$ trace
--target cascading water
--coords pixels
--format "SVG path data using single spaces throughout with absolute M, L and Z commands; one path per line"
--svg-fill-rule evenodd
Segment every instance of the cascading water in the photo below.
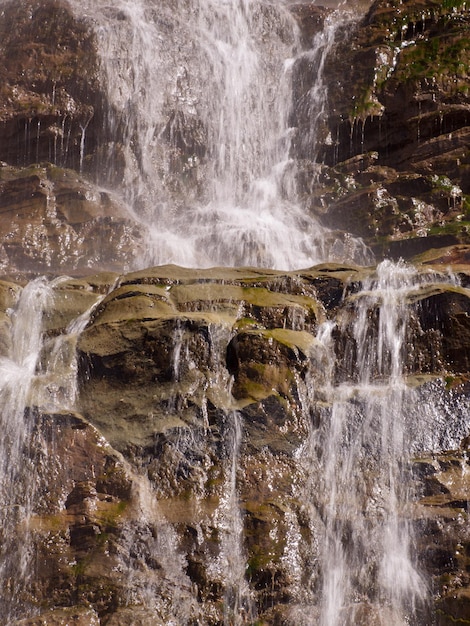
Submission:
M 334 259 L 367 263 L 370 259 L 360 242 L 349 236 L 342 241 L 319 225 L 297 201 L 289 151 L 293 130 L 288 128 L 291 95 L 290 72 L 300 47 L 296 25 L 285 5 L 259 0 L 139 0 L 114 2 L 72 2 L 80 17 L 85 11 L 97 34 L 103 73 L 111 103 L 106 132 L 113 139 L 106 148 L 102 176 L 110 186 L 123 174 L 119 187 L 140 222 L 149 228 L 149 250 L 143 264 L 170 262 L 199 267 L 215 264 L 299 268 Z M 298 403 L 312 429 L 295 454 L 308 479 L 294 488 L 307 523 L 301 528 L 296 508 L 269 502 L 267 515 L 277 505 L 286 531 L 279 560 L 286 576 L 284 595 L 292 605 L 290 624 L 314 626 L 397 625 L 424 623 L 428 591 L 414 555 L 415 538 L 409 512 L 411 493 L 408 467 L 411 455 L 458 442 L 469 427 L 463 421 L 450 432 L 467 407 L 450 416 L 440 388 L 414 389 L 407 384 L 406 353 L 408 346 L 409 301 L 427 278 L 401 264 L 381 263 L 375 276 L 347 297 L 339 318 L 321 323 L 315 344 L 322 357 L 319 373 L 313 357 L 304 385 L 305 397 L 292 399 L 281 380 L 283 406 Z M 175 389 L 167 396 L 166 411 L 178 426 L 167 431 L 176 459 L 192 455 L 200 460 L 192 486 L 198 520 L 191 528 L 205 572 L 210 589 L 211 615 L 202 606 L 203 591 L 193 585 L 191 566 L 176 524 L 167 519 L 145 471 L 136 477 L 139 524 L 123 523 L 116 568 L 127 583 L 126 607 L 143 606 L 147 618 L 177 625 L 187 623 L 237 625 L 254 623 L 264 607 L 255 605 L 258 589 L 249 579 L 245 521 L 240 507 L 240 466 L 245 444 L 244 402 L 232 397 L 226 350 L 232 335 L 243 327 L 244 312 L 231 327 L 224 320 L 220 338 L 208 326 L 201 333 L 213 349 L 202 375 L 191 357 L 184 322 L 175 326 L 170 377 Z M 44 349 L 42 320 L 55 287 L 41 278 L 27 285 L 12 316 L 12 350 L 0 360 L 2 409 L 1 480 L 2 528 L 0 582 L 9 599 L 0 616 L 6 622 L 36 611 L 23 603 L 22 595 L 35 573 L 27 526 L 35 504 L 34 453 L 27 407 L 74 408 L 76 389 L 75 339 L 85 328 L 90 311 Z M 308 55 L 319 74 L 308 105 L 314 130 L 325 109 L 323 66 L 342 20 L 332 14 Z M 184 309 L 195 328 L 205 315 L 190 317 L 197 300 Z M 340 359 L 334 337 L 337 330 L 346 338 Z M 209 469 L 220 461 L 220 471 L 209 488 Z M 199 420 L 198 400 L 203 418 L 190 437 L 188 422 Z M 80 169 L 86 149 L 86 124 L 82 129 Z M 254 370 L 260 387 L 269 364 Z M 18 528 L 26 539 L 16 559 Z M 222 426 L 208 423 L 209 404 Z M 260 321 L 249 318 L 249 328 L 264 331 Z M 213 501 L 205 510 L 203 500 L 210 488 Z M 20 498 L 10 485 L 27 485 Z M 270 529 L 270 538 L 279 538 L 281 525 Z M 260 335 L 271 347 L 277 336 Z M 161 285 L 151 283 L 162 302 Z M 304 316 L 300 316 L 297 331 L 303 332 Z M 203 536 L 212 527 L 216 538 Z M 204 446 L 212 436 L 210 454 Z M 181 437 L 170 440 L 180 427 Z M 299 349 L 290 349 L 300 361 Z
M 237 474 L 243 431 L 243 422 L 239 413 L 233 410 L 227 414 L 227 454 L 228 460 L 227 475 L 224 488 L 224 494 L 217 511 L 217 525 L 221 533 L 221 549 L 216 569 L 219 569 L 225 583 L 224 604 L 224 624 L 238 626 L 255 621 L 256 613 L 246 576 L 246 556 L 243 551 L 243 521 L 238 501 Z
M 0 389 L 1 412 L 0 416 L 2 435 L 0 439 L 0 500 L 2 504 L 0 520 L 1 535 L 0 550 L 0 621 L 8 625 L 16 618 L 35 613 L 38 607 L 30 605 L 38 566 L 33 534 L 34 517 L 41 506 L 44 489 L 41 466 L 51 463 L 47 456 L 47 445 L 36 410 L 47 412 L 72 410 L 75 404 L 77 389 L 77 371 L 76 344 L 79 334 L 86 324 L 94 307 L 102 297 L 98 296 L 92 307 L 67 326 L 64 335 L 47 339 L 47 322 L 58 296 L 58 290 L 65 279 L 61 278 L 50 281 L 41 277 L 28 283 L 22 290 L 14 307 L 9 310 L 10 341 L 6 353 L 0 357 L 1 384 Z
M 37 459 L 34 454 L 33 427 L 27 408 L 32 405 L 30 396 L 33 392 L 33 385 L 42 345 L 43 318 L 52 300 L 52 288 L 43 278 L 30 282 L 23 290 L 15 308 L 11 313 L 11 346 L 8 354 L 0 358 L 1 383 L 0 394 L 2 409 L 0 418 L 2 435 L 0 439 L 0 482 L 1 516 L 0 581 L 3 599 L 0 610 L 0 619 L 6 624 L 13 617 L 18 609 L 24 610 L 22 595 L 34 576 L 34 557 L 32 553 L 28 527 L 35 501 L 35 476 Z
M 319 328 L 318 338 L 329 357 L 320 379 L 317 372 L 315 389 L 307 404 L 317 406 L 320 426 L 312 433 L 303 455 L 307 470 L 315 479 L 306 485 L 306 493 L 310 493 L 310 508 L 306 509 L 311 520 L 315 541 L 312 549 L 318 564 L 310 582 L 313 595 L 304 602 L 315 602 L 315 619 L 298 617 L 299 623 L 325 626 L 366 625 L 400 626 L 424 623 L 429 590 L 414 556 L 415 539 L 409 507 L 413 497 L 410 463 L 412 455 L 435 448 L 436 443 L 429 440 L 429 430 L 438 439 L 450 437 L 449 445 L 456 447 L 465 430 L 465 409 L 456 411 L 451 418 L 443 424 L 442 406 L 433 410 L 429 405 L 437 402 L 436 389 L 415 388 L 407 382 L 407 357 L 409 349 L 410 300 L 431 282 L 452 281 L 452 277 L 418 273 L 410 266 L 385 261 L 378 266 L 376 276 L 364 282 L 360 291 L 349 296 L 349 304 L 336 322 L 328 321 Z M 349 337 L 340 362 L 335 351 L 334 335 L 336 326 Z M 432 420 L 423 427 L 423 412 Z
M 424 584 L 414 566 L 410 555 L 411 529 L 402 511 L 409 499 L 409 482 L 405 477 L 409 436 L 406 411 L 413 402 L 413 393 L 405 386 L 403 366 L 407 324 L 406 295 L 415 285 L 416 277 L 412 269 L 385 263 L 378 267 L 377 279 L 355 296 L 356 317 L 352 330 L 355 353 L 354 382 L 344 384 L 336 390 L 329 423 L 326 428 L 322 462 L 326 488 L 330 494 L 324 513 L 325 535 L 322 560 L 328 566 L 323 574 L 321 625 L 368 623 L 398 625 L 407 623 L 415 618 L 415 606 L 425 595 Z M 376 324 L 370 320 L 377 316 Z
M 372 258 L 360 241 L 348 237 L 346 243 L 325 229 L 298 203 L 294 189 L 295 166 L 289 156 L 292 132 L 288 125 L 291 102 L 291 68 L 300 49 L 297 25 L 285 6 L 261 0 L 220 1 L 212 0 L 165 2 L 120 0 L 112 9 L 106 2 L 94 2 L 87 10 L 97 33 L 103 74 L 112 108 L 109 114 L 109 133 L 117 139 L 109 145 L 108 158 L 102 176 L 112 178 L 117 162 L 125 165 L 122 189 L 137 218 L 145 224 L 150 234 L 144 264 L 174 263 L 194 267 L 251 265 L 287 269 L 305 267 L 330 259 L 366 262 Z M 314 123 L 324 107 L 323 62 L 334 41 L 338 20 L 330 19 L 327 37 L 317 43 L 319 88 L 310 92 Z M 83 15 L 84 3 L 77 3 L 77 15 Z

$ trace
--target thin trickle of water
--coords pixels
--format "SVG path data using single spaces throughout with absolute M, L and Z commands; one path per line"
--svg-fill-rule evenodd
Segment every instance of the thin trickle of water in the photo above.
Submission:
M 43 351 L 43 359 L 44 363 L 37 382 L 36 389 L 38 396 L 38 402 L 42 408 L 53 410 L 58 407 L 62 409 L 75 410 L 78 394 L 78 371 L 77 344 L 80 334 L 85 328 L 94 310 L 105 297 L 105 295 L 97 295 L 94 303 L 85 311 L 67 325 L 64 333 L 44 342 Z M 51 282 L 51 288 L 60 288 L 60 284 L 66 281 L 68 277 L 60 277 Z
M 344 6 L 325 17 L 324 27 L 315 35 L 310 48 L 301 54 L 301 59 L 311 67 L 316 77 L 310 89 L 297 105 L 304 108 L 309 122 L 308 131 L 298 139 L 302 148 L 302 154 L 308 154 L 313 161 L 317 161 L 317 136 L 322 124 L 326 122 L 328 99 L 328 77 L 325 73 L 325 64 L 335 45 L 339 32 L 356 17 L 354 12 Z
M 164 623 L 170 626 L 179 626 L 186 623 L 198 623 L 201 617 L 196 596 L 197 591 L 193 586 L 185 571 L 187 565 L 185 557 L 180 550 L 177 532 L 166 520 L 159 507 L 157 498 L 147 479 L 143 477 L 135 477 L 138 492 L 134 494 L 135 502 L 139 509 L 138 515 L 139 523 L 128 524 L 123 527 L 120 540 L 123 548 L 119 558 L 117 567 L 126 581 L 125 586 L 128 594 L 124 601 L 127 606 L 144 606 L 147 619 L 155 619 L 156 623 Z
M 227 456 L 226 478 L 223 490 L 223 495 L 216 514 L 217 518 L 216 523 L 220 533 L 220 554 L 215 568 L 219 570 L 224 582 L 224 626 L 240 626 L 253 623 L 256 617 L 255 606 L 246 576 L 247 560 L 243 547 L 244 526 L 240 509 L 237 482 L 243 422 L 242 417 L 238 411 L 232 411 L 227 416 L 226 452 Z

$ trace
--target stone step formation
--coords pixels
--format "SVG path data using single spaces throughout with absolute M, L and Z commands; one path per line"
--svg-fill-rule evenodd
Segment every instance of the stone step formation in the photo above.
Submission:
M 470 272 L 467 224 L 469 193 L 467 2 L 418 1 L 273 5 L 263 1 L 218 4 L 211 1 L 115 3 L 24 0 L 3 2 L 0 17 L 0 211 L 0 340 L 2 452 L 0 560 L 0 621 L 10 624 L 159 624 L 388 625 L 447 626 L 469 618 L 468 455 L 469 442 Z

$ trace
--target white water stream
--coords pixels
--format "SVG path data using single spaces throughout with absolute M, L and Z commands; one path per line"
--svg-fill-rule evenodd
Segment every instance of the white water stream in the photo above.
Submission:
M 301 52 L 297 24 L 284 3 L 264 0 L 119 0 L 111 6 L 104 0 L 73 3 L 78 16 L 88 15 L 97 33 L 103 76 L 111 106 L 108 121 L 110 135 L 123 138 L 109 144 L 101 176 L 110 183 L 120 177 L 119 185 L 137 220 L 144 224 L 148 232 L 147 252 L 142 265 L 172 263 L 194 267 L 251 265 L 287 269 L 302 268 L 327 260 L 366 262 L 372 258 L 360 241 L 328 232 L 298 201 L 295 190 L 295 166 L 290 156 L 291 139 L 295 129 L 289 127 L 292 67 Z M 324 36 L 316 38 L 313 54 L 317 55 L 318 85 L 309 94 L 313 130 L 324 109 L 325 87 L 322 77 L 324 59 L 333 45 L 336 30 L 348 13 L 343 7 L 336 18 L 327 19 Z M 118 174 L 119 164 L 124 166 L 124 175 Z
M 9 337 L 9 343 L 0 358 L 0 500 L 0 623 L 5 624 L 13 623 L 14 618 L 36 612 L 37 607 L 30 606 L 37 568 L 35 548 L 30 524 L 41 505 L 40 478 L 41 464 L 49 464 L 47 448 L 38 414 L 73 409 L 75 405 L 77 386 L 76 342 L 90 315 L 90 309 L 67 327 L 65 334 L 52 339 L 46 340 L 47 319 L 53 310 L 58 288 L 64 279 L 49 280 L 41 277 L 30 282 L 20 291 L 15 306 L 7 311 L 7 317 L 4 321 L 4 342 Z
M 406 300 L 409 291 L 418 286 L 420 279 L 410 267 L 384 263 L 379 266 L 376 278 L 354 297 L 355 319 L 352 330 L 354 356 L 346 353 L 344 359 L 354 358 L 352 375 L 354 381 L 331 390 L 332 404 L 330 420 L 325 427 L 321 464 L 325 489 L 330 494 L 323 513 L 325 532 L 321 553 L 323 568 L 321 626 L 353 625 L 359 623 L 373 623 L 394 626 L 404 625 L 415 618 L 415 606 L 425 598 L 425 585 L 415 567 L 411 554 L 412 532 L 404 513 L 409 497 L 409 481 L 406 477 L 410 435 L 407 412 L 415 400 L 404 379 L 404 352 L 407 348 L 406 335 L 408 320 Z
M 320 327 L 318 337 L 329 357 L 323 371 L 313 373 L 317 384 L 306 405 L 316 405 L 320 413 L 319 428 L 313 431 L 303 453 L 303 461 L 313 481 L 306 486 L 310 505 L 305 507 L 312 522 L 315 541 L 312 550 L 319 562 L 312 579 L 316 616 L 298 623 L 324 626 L 403 626 L 422 623 L 430 591 L 416 561 L 413 523 L 410 505 L 413 499 L 410 461 L 413 454 L 440 449 L 441 441 L 447 438 L 446 446 L 455 449 L 468 428 L 468 408 L 455 406 L 452 416 L 439 401 L 439 388 L 411 387 L 407 381 L 406 358 L 411 346 L 409 337 L 410 313 L 409 300 L 431 283 L 452 282 L 452 277 L 433 273 L 418 273 L 410 266 L 385 261 L 378 266 L 376 275 L 362 284 L 360 291 L 348 297 L 349 303 L 335 322 L 329 321 Z M 333 334 L 337 325 L 350 338 L 339 360 L 334 351 Z M 337 367 L 343 372 L 338 378 Z
M 35 501 L 35 475 L 36 471 L 33 439 L 33 421 L 26 409 L 34 404 L 30 397 L 33 392 L 33 384 L 42 344 L 42 323 L 52 299 L 52 289 L 44 279 L 37 279 L 26 286 L 21 294 L 15 309 L 11 311 L 11 345 L 7 354 L 0 358 L 0 400 L 2 408 L 0 415 L 0 503 L 0 527 L 1 531 L 0 552 L 0 583 L 2 590 L 2 601 L 0 611 L 0 617 L 5 624 L 17 608 L 22 606 L 23 600 L 22 595 L 34 574 L 34 562 L 28 530 L 29 521 Z

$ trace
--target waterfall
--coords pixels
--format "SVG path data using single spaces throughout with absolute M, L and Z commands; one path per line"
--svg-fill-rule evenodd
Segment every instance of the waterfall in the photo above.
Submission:
M 410 266 L 383 261 L 378 267 L 375 276 L 365 281 L 358 292 L 348 296 L 343 314 L 333 324 L 331 320 L 320 326 L 318 338 L 329 356 L 321 378 L 316 374 L 317 384 L 311 402 L 320 414 L 318 429 L 314 430 L 304 453 L 308 472 L 321 479 L 306 485 L 313 503 L 309 512 L 316 534 L 315 551 L 318 561 L 317 579 L 311 583 L 321 593 L 316 622 L 321 626 L 353 626 L 357 624 L 392 626 L 421 623 L 429 600 L 429 589 L 415 558 L 415 538 L 410 508 L 413 496 L 410 462 L 413 455 L 437 447 L 429 440 L 429 431 L 438 439 L 449 435 L 449 447 L 455 447 L 465 431 L 465 409 L 456 410 L 452 418 L 437 405 L 438 392 L 436 388 L 415 388 L 408 383 L 407 357 L 410 347 L 410 299 L 429 284 L 453 279 L 433 273 L 418 273 Z M 335 352 L 335 327 L 349 337 L 340 358 Z
M 30 281 L 22 290 L 14 307 L 8 311 L 9 318 L 10 338 L 7 353 L 0 357 L 0 395 L 1 409 L 0 416 L 2 435 L 0 439 L 0 499 L 1 503 L 0 582 L 0 621 L 8 624 L 13 618 L 37 612 L 37 606 L 30 606 L 37 568 L 32 521 L 41 504 L 43 486 L 42 467 L 52 463 L 47 457 L 48 447 L 37 410 L 50 411 L 73 409 L 77 390 L 76 341 L 88 320 L 94 306 L 68 325 L 63 335 L 50 339 L 46 337 L 47 321 L 59 298 L 58 291 L 65 278 L 49 281 L 41 277 Z
M 35 568 L 29 526 L 31 514 L 36 503 L 35 478 L 41 450 L 35 450 L 33 418 L 28 408 L 35 405 L 31 397 L 34 392 L 33 386 L 42 346 L 43 318 L 52 301 L 52 288 L 42 277 L 29 283 L 22 291 L 14 310 L 10 310 L 11 326 L 11 344 L 7 354 L 0 358 L 0 371 L 1 375 L 0 394 L 2 409 L 0 417 L 2 435 L 0 439 L 0 525 L 1 529 L 0 560 L 0 584 L 2 599 L 0 606 L 0 620 L 6 624 L 16 613 L 18 609 L 23 610 L 23 594 L 34 578 Z
M 76 2 L 76 15 L 88 14 L 97 34 L 104 83 L 111 103 L 107 125 L 110 138 L 100 177 L 109 184 L 119 185 L 138 221 L 144 224 L 148 233 L 147 251 L 141 265 L 172 263 L 195 267 L 251 265 L 287 269 L 305 267 L 328 260 L 349 260 L 360 263 L 372 260 L 361 241 L 329 232 L 299 203 L 295 191 L 295 165 L 290 155 L 291 142 L 295 129 L 289 127 L 292 67 L 301 52 L 297 25 L 286 6 L 261 0 L 243 0 L 223 2 L 216 0 L 180 0 L 176 2 L 119 0 L 112 8 L 103 0 L 90 4 Z M 319 86 L 311 90 L 309 108 L 320 117 L 325 103 L 324 60 L 334 43 L 336 28 L 344 22 L 345 10 L 330 17 L 327 38 L 315 40 Z
M 64 584 L 44 611 L 88 603 L 98 623 L 187 624 L 237 626 L 266 623 L 302 626 L 399 626 L 427 624 L 432 589 L 417 556 L 412 461 L 421 454 L 456 448 L 470 430 L 467 390 L 453 396 L 439 379 L 441 369 L 430 370 L 433 382 L 413 381 L 411 342 L 416 329 L 413 306 L 427 288 L 450 284 L 459 290 L 458 278 L 385 260 L 374 269 L 329 266 L 318 271 L 289 271 L 332 261 L 366 266 L 373 258 L 360 239 L 324 228 L 299 198 L 293 149 L 294 137 L 315 165 L 317 137 L 326 108 L 324 65 L 344 24 L 354 17 L 344 9 L 331 12 L 309 51 L 304 50 L 287 0 L 69 0 L 77 16 L 86 18 L 96 32 L 101 75 L 110 103 L 104 124 L 99 183 L 121 193 L 133 217 L 149 234 L 142 266 L 173 263 L 198 269 L 191 272 L 174 268 L 118 279 L 107 296 L 95 294 L 111 277 L 73 287 L 91 292 L 92 306 L 76 319 L 50 329 L 47 323 L 65 278 L 31 280 L 1 321 L 0 364 L 0 622 L 7 624 L 39 614 L 47 600 L 33 587 L 38 568 L 33 524 L 41 504 L 41 470 L 54 446 L 41 436 L 41 413 L 81 410 L 80 428 L 101 429 L 89 449 L 101 448 L 112 473 L 118 456 L 130 489 L 123 489 L 119 475 L 109 490 L 100 491 L 93 460 L 76 483 L 91 475 L 83 514 L 64 502 L 56 503 L 64 548 Z M 315 81 L 303 104 L 311 121 L 311 135 L 299 138 L 290 126 L 293 67 L 302 58 L 316 70 Z M 101 398 L 79 398 L 77 340 L 90 332 L 80 355 L 97 373 L 88 387 Z M 270 267 L 289 272 L 213 270 L 206 276 L 199 269 L 215 265 Z M 79 170 L 85 170 L 88 120 L 81 128 Z M 94 597 L 93 583 L 110 568 L 109 588 Z M 79 573 L 91 563 L 96 568 L 80 590 Z
M 415 618 L 415 604 L 424 598 L 424 585 L 412 561 L 410 550 L 412 539 L 410 526 L 402 512 L 409 500 L 408 481 L 405 476 L 409 435 L 407 431 L 407 407 L 415 401 L 403 378 L 403 367 L 407 325 L 406 294 L 414 285 L 414 270 L 384 262 L 379 266 L 376 280 L 366 285 L 356 297 L 352 334 L 355 349 L 354 382 L 343 384 L 336 392 L 329 423 L 326 427 L 323 455 L 324 486 L 330 494 L 324 510 L 325 537 L 322 560 L 327 565 L 323 578 L 321 626 L 333 626 L 341 624 L 374 623 L 401 625 Z M 375 614 L 374 603 L 380 607 Z

